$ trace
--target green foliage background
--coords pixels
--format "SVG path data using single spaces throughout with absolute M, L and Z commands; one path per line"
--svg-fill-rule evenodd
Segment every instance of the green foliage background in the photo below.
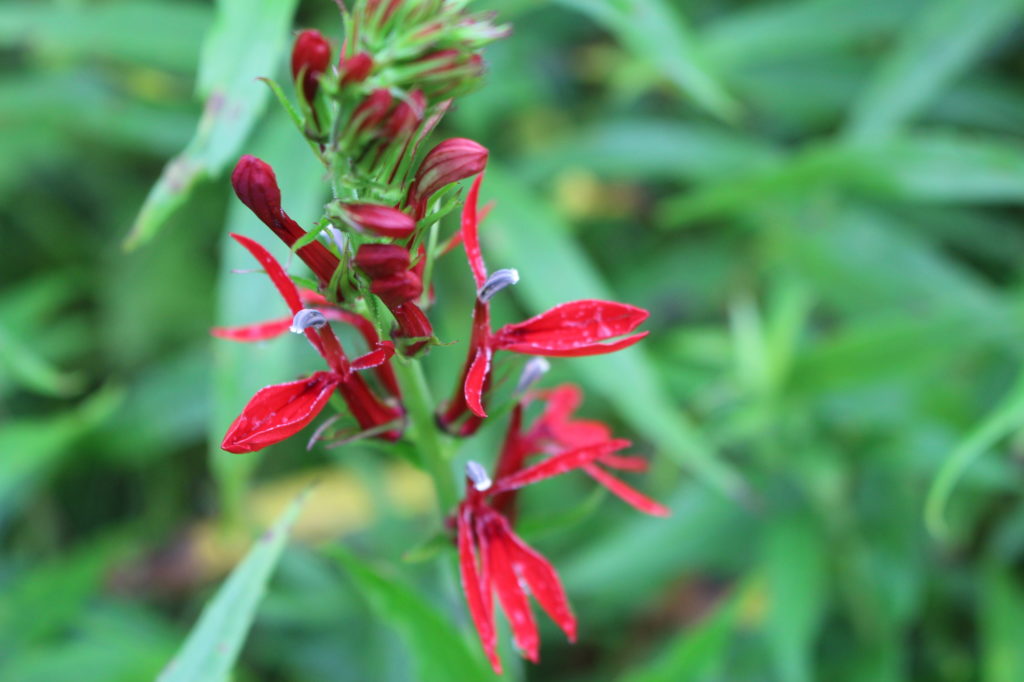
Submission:
M 518 267 L 524 278 L 496 313 L 509 321 L 572 297 L 611 297 L 651 309 L 651 335 L 639 350 L 607 357 L 557 361 L 550 381 L 577 380 L 590 389 L 585 414 L 609 420 L 654 458 L 653 473 L 636 483 L 671 504 L 670 520 L 646 519 L 574 478 L 528 491 L 523 534 L 558 565 L 581 622 L 581 642 L 570 648 L 546 622 L 541 665 L 525 668 L 506 650 L 509 679 L 549 680 L 842 682 L 1024 680 L 1024 507 L 1021 496 L 1022 350 L 1024 125 L 1021 0 L 558 0 L 480 0 L 516 27 L 513 36 L 488 50 L 489 81 L 448 116 L 443 133 L 476 138 L 493 151 L 484 195 L 499 202 L 482 235 L 493 267 Z M 224 242 L 228 229 L 272 240 L 231 196 L 221 169 L 243 151 L 266 157 L 277 169 L 289 212 L 307 223 L 323 200 L 319 172 L 301 140 L 247 73 L 265 58 L 283 82 L 285 35 L 293 25 L 340 33 L 331 1 L 281 2 L 7 0 L 0 10 L 0 681 L 153 679 L 176 652 L 239 550 L 287 506 L 286 486 L 337 474 L 345 485 L 314 490 L 304 512 L 317 524 L 285 549 L 232 677 L 238 680 L 488 680 L 445 554 L 420 562 L 402 559 L 435 528 L 409 484 L 392 494 L 399 458 L 364 445 L 307 453 L 299 443 L 240 458 L 216 450 L 222 431 L 256 387 L 291 378 L 312 364 L 284 341 L 232 348 L 207 338 L 210 325 L 261 320 L 282 313 L 264 281 L 229 270 L 250 265 Z M 143 219 L 147 241 L 128 254 L 121 247 L 164 163 L 191 143 L 205 94 L 234 86 L 253 127 L 192 141 L 193 191 Z M 465 335 L 471 285 L 465 263 L 453 256 L 439 271 L 441 338 L 458 342 Z M 428 366 L 438 395 L 447 395 L 463 353 L 457 346 L 434 349 Z M 490 463 L 500 424 L 459 453 Z M 316 495 L 336 495 L 339 508 L 317 507 Z

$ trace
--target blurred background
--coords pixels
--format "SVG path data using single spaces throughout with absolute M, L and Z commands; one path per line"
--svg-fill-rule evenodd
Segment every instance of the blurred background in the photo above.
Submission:
M 528 490 L 520 531 L 558 567 L 580 620 L 580 642 L 571 648 L 542 615 L 542 662 L 528 667 L 506 650 L 507 680 L 1019 682 L 1024 679 L 1024 511 L 1020 492 L 1024 386 L 1021 381 L 1024 164 L 1024 4 L 1018 0 L 490 0 L 515 33 L 487 51 L 490 79 L 447 117 L 441 134 L 474 137 L 492 150 L 484 197 L 498 204 L 482 233 L 490 266 L 519 268 L 524 280 L 499 302 L 496 318 L 510 321 L 576 297 L 613 298 L 651 309 L 650 336 L 638 349 L 607 357 L 557 360 L 546 382 L 577 381 L 590 390 L 582 414 L 606 420 L 653 460 L 652 474 L 630 481 L 673 508 L 669 520 L 645 518 L 577 477 Z M 341 32 L 333 2 L 154 0 L 6 0 L 0 14 L 0 681 L 150 680 L 174 654 L 208 598 L 248 545 L 310 480 L 319 479 L 258 611 L 234 679 L 301 681 L 488 679 L 445 553 L 420 560 L 434 530 L 429 484 L 400 457 L 365 444 L 306 452 L 300 438 L 254 455 L 227 455 L 216 448 L 226 426 L 256 388 L 307 372 L 316 362 L 284 340 L 244 347 L 211 340 L 208 327 L 279 317 L 284 311 L 263 277 L 230 272 L 251 265 L 224 237 L 231 230 L 274 241 L 233 197 L 223 171 L 242 153 L 257 153 L 277 168 L 288 211 L 303 223 L 319 214 L 324 189 L 316 161 L 260 85 L 232 136 L 193 137 L 210 84 L 255 70 L 282 81 L 291 29 L 314 25 L 336 40 Z M 464 352 L 471 286 L 466 262 L 455 254 L 440 266 L 435 322 L 443 341 L 427 361 L 435 395 L 447 398 Z M 154 213 L 136 219 L 165 162 L 188 146 L 200 169 L 178 201 L 151 197 Z M 466 445 L 458 456 L 492 462 L 501 424 Z M 206 35 L 242 36 L 234 51 L 202 50 Z M 453 637 L 476 668 L 450 667 Z M 352 554 L 342 562 L 317 548 L 341 541 Z M 148 236 L 129 252 L 122 245 L 133 224 Z

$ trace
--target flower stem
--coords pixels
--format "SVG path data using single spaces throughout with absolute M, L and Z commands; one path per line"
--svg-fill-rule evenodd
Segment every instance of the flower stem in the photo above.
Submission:
M 436 496 L 442 518 L 453 510 L 457 502 L 457 494 L 445 440 L 435 421 L 434 404 L 420 363 L 417 359 L 396 357 L 393 365 L 414 434 L 413 440 L 427 470 L 434 480 Z

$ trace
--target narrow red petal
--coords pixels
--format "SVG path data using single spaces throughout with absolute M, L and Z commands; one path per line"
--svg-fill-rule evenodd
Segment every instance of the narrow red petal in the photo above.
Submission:
M 525 657 L 532 662 L 539 661 L 539 637 L 537 627 L 527 598 L 512 563 L 517 552 L 509 538 L 511 533 L 503 517 L 495 513 L 489 516 L 481 530 L 488 539 L 488 556 L 490 568 L 492 572 L 491 581 L 511 627 L 515 643 Z
M 577 356 L 611 352 L 623 348 L 640 340 L 646 333 L 638 334 L 616 342 L 604 343 L 622 335 L 630 333 L 648 317 L 648 311 L 627 304 L 595 300 L 582 300 L 562 304 L 523 322 L 504 326 L 496 334 L 498 346 L 503 349 L 517 352 L 553 356 Z
M 482 172 L 473 182 L 467 195 L 463 210 L 461 222 L 461 235 L 469 263 L 477 288 L 481 287 L 487 279 L 486 268 L 479 243 L 478 230 L 479 221 L 477 210 L 479 191 L 483 178 Z
M 378 343 L 377 347 L 365 354 L 355 359 L 351 364 L 351 369 L 356 370 L 364 370 L 378 367 L 384 364 L 394 356 L 395 352 L 394 342 L 388 341 Z
M 248 325 L 232 327 L 215 327 L 210 330 L 211 335 L 218 338 L 239 342 L 254 342 L 266 340 L 279 336 L 287 331 L 292 321 L 292 317 Z
M 670 516 L 670 510 L 663 505 L 651 499 L 605 471 L 595 464 L 590 464 L 582 466 L 585 472 L 614 494 L 638 510 L 654 516 L 665 517 Z
M 509 540 L 514 549 L 514 557 L 513 562 L 519 574 L 529 587 L 531 593 L 551 619 L 564 631 L 570 642 L 575 642 L 577 634 L 577 622 L 567 598 L 558 574 L 548 560 L 526 544 L 509 529 Z
M 493 610 L 489 599 L 485 599 L 484 592 L 490 590 L 490 585 L 481 581 L 481 577 L 477 570 L 476 556 L 473 547 L 471 522 L 470 517 L 472 511 L 468 508 L 460 508 L 457 517 L 457 539 L 461 582 L 471 616 L 484 650 L 496 674 L 502 674 L 502 666 L 496 650 L 496 632 L 494 626 Z
M 262 266 L 285 301 L 293 315 L 303 308 L 302 303 L 296 286 L 275 258 L 261 245 L 255 241 L 244 236 L 232 233 L 230 236 L 250 252 Z
M 616 439 L 603 443 L 575 449 L 555 455 L 539 463 L 503 478 L 496 480 L 489 492 L 493 495 L 510 490 L 514 490 L 539 481 L 556 476 L 581 467 L 603 456 L 631 445 L 630 441 L 622 439 Z
M 266 387 L 257 392 L 229 428 L 221 445 L 224 450 L 235 453 L 253 452 L 278 442 L 296 433 L 313 420 L 326 404 L 340 379 L 333 373 L 320 371 L 305 379 Z
M 640 472 L 646 472 L 649 468 L 649 464 L 648 460 L 642 457 L 634 456 L 609 454 L 600 457 L 597 461 L 609 467 L 623 471 Z
M 464 389 L 466 402 L 470 410 L 479 417 L 483 418 L 487 416 L 482 403 L 482 397 L 486 380 L 490 370 L 491 360 L 490 348 L 484 347 L 478 350 L 467 374 Z
M 372 322 L 360 315 L 347 311 L 331 307 L 318 308 L 329 320 L 340 321 L 355 327 L 363 338 L 370 349 L 376 349 L 381 342 L 375 327 Z M 401 395 L 393 369 L 390 364 L 382 363 L 376 367 L 376 374 L 387 391 L 397 398 Z M 352 365 L 355 370 L 363 368 Z

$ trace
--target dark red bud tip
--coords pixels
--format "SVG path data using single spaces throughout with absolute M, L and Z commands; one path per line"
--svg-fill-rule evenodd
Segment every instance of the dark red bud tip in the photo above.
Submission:
M 372 204 L 342 204 L 349 219 L 359 227 L 380 236 L 400 239 L 410 237 L 416 228 L 416 222 L 413 218 L 399 210 L 392 207 Z
M 420 165 L 410 192 L 413 203 L 421 203 L 443 187 L 451 183 L 476 175 L 484 170 L 488 157 L 488 150 L 473 140 L 462 138 L 453 138 L 440 143 L 429 152 Z
M 372 279 L 382 279 L 403 272 L 408 271 L 410 263 L 409 251 L 399 245 L 389 244 L 363 244 L 358 250 L 352 262 Z
M 365 52 L 361 52 L 347 59 L 343 55 L 339 62 L 340 84 L 343 86 L 364 81 L 370 74 L 374 66 L 374 62 L 371 56 Z
M 422 294 L 423 288 L 422 280 L 414 273 L 409 270 L 385 277 L 372 279 L 371 292 L 377 295 L 390 308 L 394 308 L 417 298 Z
M 399 103 L 385 125 L 384 136 L 391 140 L 411 134 L 422 122 L 426 108 L 426 97 L 420 90 L 411 92 L 408 98 Z
M 297 38 L 292 52 L 291 67 L 293 80 L 298 78 L 300 73 L 305 69 L 302 85 L 303 92 L 306 100 L 312 103 L 319 86 L 318 78 L 327 68 L 331 59 L 331 45 L 318 30 L 308 29 L 301 32 Z
M 257 392 L 229 428 L 221 445 L 222 449 L 234 453 L 253 452 L 278 442 L 296 433 L 316 417 L 326 404 L 339 381 L 338 375 L 328 372 L 318 372 L 308 378 L 293 382 L 265 387 Z
M 393 97 L 388 89 L 383 88 L 372 91 L 355 110 L 351 119 L 358 128 L 359 133 L 375 129 L 387 117 L 393 102 Z
M 232 173 L 231 180 L 235 192 L 239 199 L 265 223 L 270 223 L 277 219 L 281 210 L 281 196 L 273 169 L 265 162 L 251 155 L 246 155 L 240 158 Z

